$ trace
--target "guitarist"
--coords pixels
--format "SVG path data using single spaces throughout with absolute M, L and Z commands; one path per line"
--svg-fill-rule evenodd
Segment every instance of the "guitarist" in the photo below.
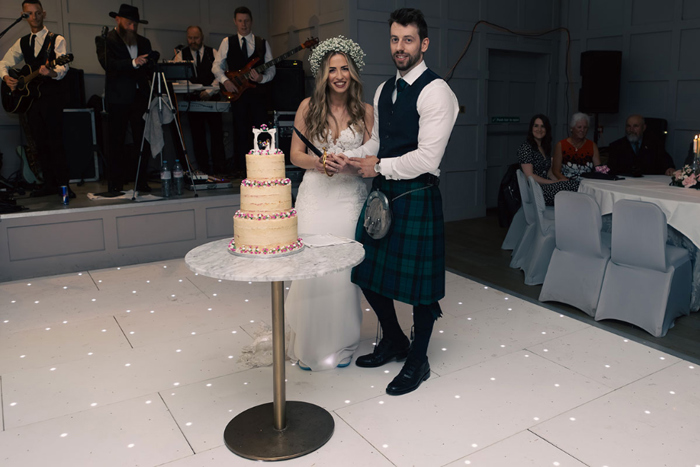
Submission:
M 23 0 L 22 5 L 23 13 L 28 14 L 27 20 L 31 33 L 19 39 L 8 51 L 0 64 L 0 76 L 11 89 L 15 90 L 18 81 L 8 75 L 8 68 L 17 66 L 22 60 L 34 70 L 39 69 L 41 77 L 40 96 L 35 98 L 31 106 L 26 113 L 26 117 L 37 145 L 39 160 L 42 168 L 44 184 L 31 192 L 32 197 L 55 195 L 61 195 L 60 186 L 68 186 L 69 176 L 66 154 L 63 142 L 63 109 L 66 105 L 63 79 L 67 72 L 68 65 L 58 66 L 52 69 L 46 67 L 46 63 L 66 54 L 66 41 L 62 36 L 48 31 L 43 22 L 47 14 L 39 0 Z M 68 188 L 70 197 L 74 198 L 75 194 Z
M 262 75 L 252 70 L 250 76 L 250 80 L 258 84 L 256 88 L 247 90 L 236 100 L 231 102 L 231 110 L 233 118 L 233 132 L 234 142 L 233 165 L 234 177 L 245 178 L 246 171 L 245 154 L 253 148 L 252 127 L 258 127 L 268 122 L 265 86 L 258 86 L 269 82 L 275 77 L 275 66 L 266 69 Z M 219 49 L 219 56 L 213 65 L 212 70 L 215 76 L 228 92 L 237 92 L 238 90 L 233 82 L 226 77 L 225 71 L 236 71 L 241 69 L 254 58 L 259 58 L 258 65 L 274 60 L 269 43 L 264 39 L 253 34 L 252 29 L 253 20 L 251 11 L 246 7 L 238 7 L 234 12 L 234 19 L 237 30 L 237 34 L 223 39 Z

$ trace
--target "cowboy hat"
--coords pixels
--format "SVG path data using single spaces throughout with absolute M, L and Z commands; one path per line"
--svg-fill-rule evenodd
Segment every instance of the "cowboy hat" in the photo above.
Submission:
M 118 17 L 122 17 L 142 24 L 148 24 L 148 21 L 140 19 L 138 8 L 131 5 L 125 4 L 121 4 L 118 12 L 110 12 L 109 16 L 114 18 Z

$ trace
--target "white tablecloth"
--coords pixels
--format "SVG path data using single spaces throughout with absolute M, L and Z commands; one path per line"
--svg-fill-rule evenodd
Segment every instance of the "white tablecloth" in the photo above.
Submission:
M 670 186 L 671 177 L 662 175 L 649 175 L 641 178 L 628 178 L 624 180 L 614 181 L 583 179 L 579 188 L 579 192 L 587 193 L 593 196 L 599 204 L 603 215 L 612 213 L 614 202 L 623 199 L 639 200 L 655 204 L 661 208 L 666 216 L 668 224 L 690 239 L 700 249 L 700 190 Z

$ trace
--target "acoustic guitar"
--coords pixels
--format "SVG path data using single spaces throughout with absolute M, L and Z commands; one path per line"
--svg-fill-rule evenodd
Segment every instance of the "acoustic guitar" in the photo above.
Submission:
M 224 84 L 220 84 L 221 92 L 230 102 L 238 100 L 243 92 L 250 88 L 255 88 L 257 84 L 249 80 L 251 71 L 254 70 L 258 73 L 261 74 L 270 67 L 291 56 L 303 49 L 311 48 L 319 43 L 319 38 L 311 38 L 299 46 L 280 56 L 268 62 L 253 68 L 259 62 L 260 58 L 258 57 L 253 58 L 245 67 L 237 71 L 228 71 L 224 74 L 233 82 L 238 91 L 233 93 L 226 91 Z
M 19 81 L 13 92 L 3 79 L 0 87 L 3 108 L 10 113 L 24 113 L 31 107 L 33 100 L 41 95 L 40 89 L 44 79 L 33 80 L 39 76 L 39 67 L 34 70 L 29 65 L 25 65 L 21 70 L 9 69 L 8 74 Z M 59 57 L 45 65 L 51 69 L 72 62 L 74 58 L 73 54 L 67 54 Z

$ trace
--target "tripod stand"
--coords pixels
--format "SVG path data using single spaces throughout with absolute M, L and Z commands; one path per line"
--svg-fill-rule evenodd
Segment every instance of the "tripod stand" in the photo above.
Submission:
M 162 122 L 163 109 L 165 108 L 174 114 L 174 120 L 187 168 L 190 174 L 193 174 L 191 167 L 178 116 L 178 109 L 173 103 L 164 70 L 165 66 L 161 64 L 157 64 L 152 79 L 148 102 L 148 112 L 146 118 L 145 126 L 140 147 L 135 184 L 134 187 L 138 186 L 141 163 L 146 136 L 151 120 L 151 103 L 154 98 L 154 90 L 157 84 L 157 96 L 158 110 Z M 198 197 L 196 185 L 192 179 L 192 185 L 194 193 L 194 197 Z M 134 190 L 131 201 L 135 200 L 136 194 L 136 190 Z M 163 86 L 165 89 L 165 98 L 163 95 Z M 178 64 L 167 64 L 170 65 L 182 66 Z M 162 161 L 162 151 L 161 153 L 161 163 Z

